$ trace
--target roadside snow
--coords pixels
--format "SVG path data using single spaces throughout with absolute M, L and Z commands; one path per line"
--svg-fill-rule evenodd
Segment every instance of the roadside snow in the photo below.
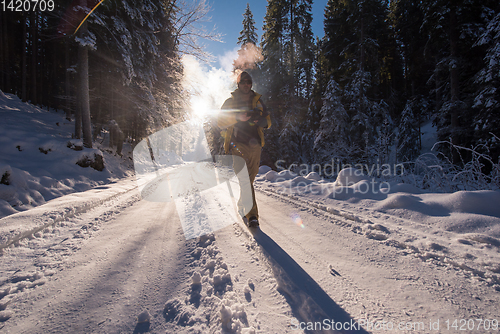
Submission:
M 496 290 L 500 291 L 500 202 L 500 191 L 487 190 L 477 191 L 460 191 L 453 193 L 428 193 L 407 184 L 388 182 L 380 182 L 361 174 L 360 170 L 343 170 L 334 182 L 319 180 L 317 173 L 311 173 L 304 177 L 288 171 L 275 172 L 263 166 L 256 180 L 256 188 L 269 194 L 275 193 L 342 218 L 358 223 L 357 232 L 363 234 L 368 238 L 382 241 L 403 249 L 407 249 L 425 259 L 432 258 L 441 262 L 451 261 L 456 267 L 463 268 L 488 281 Z M 461 260 L 451 260 L 457 258 Z
M 0 116 L 2 120 L 0 124 L 0 175 L 0 218 L 36 207 L 58 197 L 71 193 L 85 191 L 100 185 L 115 181 L 133 174 L 130 157 L 131 145 L 124 144 L 124 158 L 117 156 L 98 140 L 93 149 L 84 148 L 81 141 L 72 139 L 72 133 L 74 129 L 74 122 L 66 120 L 62 112 L 48 111 L 21 101 L 17 96 L 0 92 Z M 77 162 L 88 157 L 92 160 L 95 154 L 103 156 L 105 168 L 102 172 L 90 167 L 85 168 L 78 166 Z

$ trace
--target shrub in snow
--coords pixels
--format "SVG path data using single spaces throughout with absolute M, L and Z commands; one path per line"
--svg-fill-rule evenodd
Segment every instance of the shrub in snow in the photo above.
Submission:
M 39 151 L 44 154 L 49 154 L 47 153 L 52 151 L 52 150 L 51 148 L 45 149 L 43 147 L 39 147 Z
M 104 164 L 104 159 L 102 155 L 102 154 L 95 152 L 88 154 L 83 154 L 80 158 L 76 163 L 78 165 L 85 168 L 87 167 L 91 167 L 96 170 L 99 171 L 103 171 L 105 167 Z
M 69 142 L 68 140 L 67 147 L 69 148 L 76 151 L 82 151 L 83 149 L 83 142 L 80 140 L 70 140 Z
M 363 171 L 355 168 L 343 168 L 339 173 L 336 180 L 335 185 L 340 186 L 350 186 L 355 184 L 361 181 L 369 181 L 369 179 L 365 174 L 364 176 Z
M 461 165 L 453 164 L 444 154 L 440 153 L 434 154 L 430 153 L 419 156 L 414 162 L 405 163 L 404 175 L 400 178 L 402 182 L 409 183 L 421 189 L 427 189 L 432 191 L 451 192 L 466 190 L 472 191 L 477 190 L 496 190 L 500 189 L 500 162 L 494 162 L 487 153 L 481 153 L 478 147 L 474 148 L 467 148 L 454 145 L 449 142 L 439 142 L 435 145 L 446 144 L 450 145 L 451 149 L 457 151 L 461 160 Z M 472 158 L 467 162 L 463 158 L 464 152 Z M 487 148 L 482 147 L 481 150 L 487 151 Z
M 9 171 L 5 171 L 2 175 L 1 177 L 0 184 L 8 185 L 10 184 L 9 177 L 10 179 L 10 175 Z

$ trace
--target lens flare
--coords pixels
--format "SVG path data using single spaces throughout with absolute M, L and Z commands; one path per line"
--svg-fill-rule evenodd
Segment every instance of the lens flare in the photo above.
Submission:
M 92 9 L 85 17 L 81 22 L 76 29 L 73 34 L 76 34 L 80 28 L 87 19 L 93 12 L 104 0 L 101 0 L 97 5 L 92 8 Z
M 208 107 L 206 101 L 203 100 L 203 99 L 195 97 L 192 97 L 191 102 L 192 117 L 200 119 L 202 120 L 209 116 L 211 116 L 215 112 Z
M 192 56 L 186 55 L 182 57 L 183 71 L 184 73 L 182 81 L 182 85 L 184 90 L 188 96 L 191 116 L 199 120 L 203 120 L 207 118 L 216 116 L 225 100 L 231 96 L 231 92 L 234 88 L 234 81 L 232 78 L 232 74 L 221 69 L 217 69 L 213 67 L 209 68 L 205 65 L 201 64 L 197 59 Z
M 305 225 L 304 225 L 302 220 L 299 214 L 297 213 L 293 213 L 291 216 L 293 222 L 298 226 L 302 228 L 305 228 Z

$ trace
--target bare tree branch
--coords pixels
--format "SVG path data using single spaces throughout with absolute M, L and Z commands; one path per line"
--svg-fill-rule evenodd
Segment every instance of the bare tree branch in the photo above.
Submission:
M 205 51 L 205 45 L 200 43 L 200 39 L 222 42 L 222 35 L 216 31 L 215 25 L 212 30 L 207 30 L 206 25 L 212 19 L 208 15 L 211 9 L 205 0 L 176 0 L 175 4 L 177 11 L 177 16 L 174 23 L 176 31 L 176 40 L 179 46 L 180 52 L 187 55 L 192 55 L 203 61 L 210 61 L 214 56 Z

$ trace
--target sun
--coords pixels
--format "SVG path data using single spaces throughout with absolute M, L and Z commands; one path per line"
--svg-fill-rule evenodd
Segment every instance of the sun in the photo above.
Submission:
M 217 114 L 218 110 L 214 109 L 209 102 L 204 99 L 200 97 L 193 96 L 191 99 L 191 112 L 193 119 L 195 119 L 199 121 L 204 121 L 209 117 L 213 116 Z

